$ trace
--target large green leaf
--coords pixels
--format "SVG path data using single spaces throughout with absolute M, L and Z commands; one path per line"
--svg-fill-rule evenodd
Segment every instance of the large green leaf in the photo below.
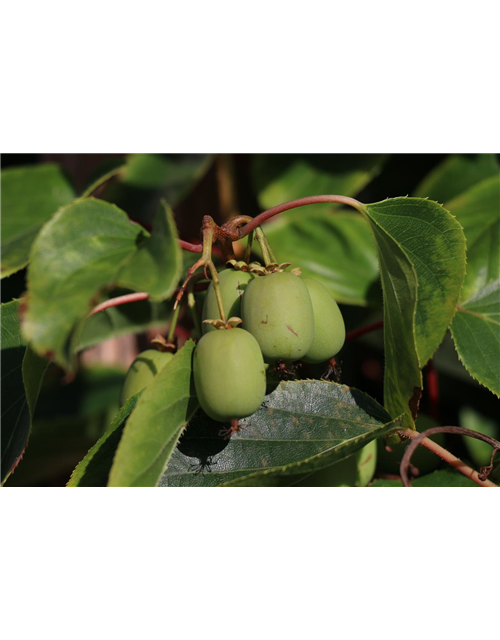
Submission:
M 145 291 L 149 293 L 153 299 L 165 300 L 172 294 L 182 274 L 183 262 L 182 251 L 178 243 L 178 235 L 172 211 L 165 201 L 161 201 L 154 224 L 151 237 L 144 243 L 127 263 L 120 272 L 119 277 L 120 284 L 131 289 Z
M 125 213 L 116 207 L 100 200 L 88 198 L 78 200 L 60 210 L 44 227 L 33 244 L 28 279 L 27 310 L 23 325 L 24 334 L 38 353 L 51 355 L 54 360 L 65 367 L 71 366 L 73 355 L 78 343 L 79 333 L 88 312 L 98 299 L 102 289 L 115 281 L 121 267 L 134 253 L 144 231 L 141 227 L 130 222 Z
M 395 427 L 386 411 L 375 400 L 355 389 L 329 382 L 308 380 L 281 383 L 273 393 L 267 396 L 261 408 L 252 416 L 240 422 L 241 429 L 228 440 L 220 434 L 223 424 L 212 421 L 201 410 L 188 426 L 172 456 L 165 473 L 161 476 L 160 486 L 214 486 L 234 484 L 265 485 L 277 483 L 279 477 L 320 469 L 344 458 Z
M 451 331 L 459 357 L 471 376 L 499 397 L 500 394 L 500 279 L 487 285 L 480 291 L 459 306 L 451 326 Z
M 416 189 L 414 195 L 420 197 L 425 197 L 442 203 L 446 203 L 479 182 L 498 173 L 499 167 L 495 154 L 479 154 L 475 156 L 452 155 L 447 158 L 425 177 Z
M 134 408 L 140 396 L 140 392 L 129 399 L 117 414 L 110 427 L 106 432 L 89 451 L 83 460 L 75 468 L 67 485 L 69 487 L 83 486 L 92 487 L 106 486 L 117 448 L 121 439 L 126 422 Z
M 500 173 L 497 168 L 497 174 L 480 182 L 446 204 L 446 208 L 457 218 L 463 228 L 467 243 L 467 271 L 461 296 L 461 300 L 467 300 L 489 283 L 500 278 Z
M 266 209 L 286 201 L 313 195 L 330 194 L 355 195 L 380 172 L 385 157 L 377 154 L 366 155 L 328 154 L 303 155 L 259 154 L 253 158 L 253 181 L 261 206 Z M 322 210 L 332 211 L 332 205 L 314 205 Z
M 404 425 L 411 428 L 421 390 L 421 369 L 431 357 L 441 342 L 454 314 L 465 272 L 465 239 L 460 225 L 441 205 L 424 199 L 403 197 L 390 199 L 361 207 L 370 225 L 377 246 L 384 299 L 384 335 L 385 359 L 384 404 L 393 417 L 404 414 Z
M 145 390 L 128 420 L 113 463 L 109 479 L 109 486 L 155 486 L 162 474 L 184 428 L 196 411 L 198 405 L 191 378 L 194 342 L 188 341 Z
M 279 262 L 291 262 L 294 267 L 301 267 L 304 276 L 315 278 L 326 286 L 338 302 L 356 305 L 366 305 L 374 292 L 379 290 L 377 254 L 369 228 L 365 221 L 359 214 L 318 212 L 311 208 L 310 214 L 305 213 L 303 209 L 288 212 L 265 226 L 265 233 Z
M 12 301 L 1 306 L 1 329 L 2 369 L 1 387 L 2 395 L 1 464 L 1 478 L 2 484 L 18 463 L 26 447 L 30 433 L 33 416 L 44 373 L 48 362 L 36 355 L 30 348 L 26 348 L 26 343 L 21 336 L 19 322 L 19 301 Z
M 7 169 L 1 172 L 1 195 L 2 199 L 1 234 L 1 277 L 9 276 L 28 264 L 31 245 L 42 226 L 59 208 L 72 200 L 75 194 L 57 165 L 46 164 L 37 166 Z

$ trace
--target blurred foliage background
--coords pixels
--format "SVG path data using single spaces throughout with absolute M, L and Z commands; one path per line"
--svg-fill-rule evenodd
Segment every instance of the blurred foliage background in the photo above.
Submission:
M 498 171 L 498 156 L 400 155 L 202 155 L 39 154 L 2 156 L 2 169 L 56 163 L 78 194 L 106 173 L 125 164 L 125 170 L 96 189 L 94 196 L 117 204 L 134 220 L 150 228 L 160 197 L 165 197 L 172 206 L 181 239 L 198 242 L 202 215 L 210 214 L 219 224 L 237 214 L 254 216 L 266 208 L 297 197 L 331 192 L 355 197 L 364 203 L 376 202 L 389 197 L 409 195 L 427 196 L 445 204 L 480 180 Z M 65 486 L 75 466 L 109 426 L 118 409 L 118 398 L 125 371 L 139 351 L 149 347 L 149 340 L 158 332 L 167 333 L 171 303 L 153 304 L 145 302 L 124 306 L 96 316 L 86 329 L 83 341 L 88 348 L 80 354 L 80 368 L 74 380 L 53 364 L 45 376 L 28 447 L 22 461 L 7 482 L 7 486 Z M 319 205 L 285 213 L 265 226 L 266 234 L 279 259 L 293 262 L 327 285 L 340 303 L 348 332 L 382 318 L 381 293 L 377 272 L 377 261 L 367 224 L 357 216 L 337 208 L 338 216 L 331 216 L 332 205 Z M 420 413 L 433 416 L 441 425 L 462 425 L 500 438 L 498 399 L 469 375 L 460 363 L 448 334 L 433 360 L 439 384 L 439 405 L 431 403 L 425 388 Z M 339 381 L 361 389 L 383 404 L 383 336 L 380 330 L 347 343 L 338 357 Z M 446 446 L 474 466 L 489 463 L 490 448 L 477 440 L 447 439 Z M 2 303 L 21 297 L 26 288 L 26 268 L 2 280 Z M 181 319 L 176 335 L 180 344 L 188 337 L 193 326 L 186 313 Z M 299 377 L 320 377 L 325 367 L 302 366 Z M 185 254 L 186 266 L 193 262 L 194 254 Z

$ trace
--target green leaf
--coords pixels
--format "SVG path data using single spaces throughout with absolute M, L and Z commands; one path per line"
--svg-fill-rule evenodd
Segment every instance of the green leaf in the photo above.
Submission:
M 178 235 L 172 211 L 165 201 L 162 201 L 159 206 L 151 237 L 144 243 L 127 263 L 120 272 L 119 279 L 121 286 L 136 290 L 148 292 L 152 298 L 161 301 L 171 296 L 182 274 L 183 262 L 182 251 L 178 243 Z
M 475 156 L 452 155 L 447 158 L 425 177 L 416 189 L 414 195 L 420 197 L 425 197 L 442 203 L 446 203 L 471 187 L 485 179 L 498 173 L 499 168 L 495 154 L 479 154 Z
M 193 349 L 195 345 L 193 341 L 188 341 L 184 346 L 145 389 L 135 409 L 128 420 L 109 476 L 109 486 L 155 486 L 162 474 L 185 426 L 193 416 L 198 406 L 191 378 Z
M 459 358 L 471 376 L 499 397 L 500 394 L 500 279 L 486 286 L 468 300 L 459 306 L 451 326 L 451 332 Z
M 497 169 L 497 174 L 477 184 L 456 198 L 446 204 L 446 208 L 454 215 L 462 226 L 467 242 L 467 271 L 461 296 L 461 300 L 466 300 L 483 288 L 489 283 L 500 278 L 500 174 Z
M 190 423 L 173 453 L 166 471 L 159 482 L 160 486 L 214 486 L 234 484 L 256 485 L 273 484 L 283 475 L 302 473 L 322 468 L 346 457 L 371 441 L 396 427 L 387 413 L 375 400 L 355 389 L 329 382 L 308 380 L 281 383 L 273 393 L 267 396 L 261 408 L 253 415 L 239 422 L 241 429 L 228 440 L 219 434 L 225 425 L 212 421 L 201 410 Z
M 419 198 L 392 198 L 376 204 L 363 205 L 362 209 L 370 225 L 378 250 L 384 302 L 384 337 L 385 359 L 384 403 L 391 416 L 404 415 L 404 425 L 413 429 L 415 410 L 422 387 L 420 370 L 432 356 L 442 340 L 454 314 L 465 272 L 465 239 L 459 223 L 440 204 Z
M 67 485 L 69 487 L 83 486 L 92 487 L 99 487 L 107 485 L 110 472 L 117 449 L 122 436 L 125 425 L 140 396 L 140 392 L 130 398 L 117 414 L 110 427 L 106 432 L 89 451 L 83 460 L 75 468 Z
M 41 384 L 48 362 L 39 357 L 28 348 L 20 333 L 19 318 L 19 304 L 17 300 L 1 305 L 1 337 L 2 359 L 2 378 L 1 382 L 2 400 L 1 459 L 1 479 L 2 483 L 15 468 L 20 460 L 27 445 L 31 430 L 31 426 Z
M 113 205 L 91 198 L 78 200 L 60 210 L 44 227 L 33 245 L 28 276 L 28 287 L 27 310 L 23 324 L 23 332 L 26 338 L 32 342 L 32 347 L 41 355 L 50 354 L 55 361 L 65 367 L 70 367 L 82 327 L 88 312 L 96 302 L 102 289 L 114 282 L 122 266 L 134 253 L 141 236 L 147 237 L 146 232 L 139 226 L 130 222 L 125 213 Z
M 355 305 L 366 305 L 373 295 L 373 288 L 379 292 L 377 254 L 370 231 L 363 218 L 359 214 L 316 212 L 312 207 L 309 215 L 305 215 L 302 207 L 300 211 L 290 211 L 265 226 L 266 237 L 270 243 L 278 262 L 291 262 L 294 267 L 301 267 L 303 275 L 320 281 L 332 294 L 338 302 Z
M 327 194 L 355 195 L 379 173 L 386 156 L 377 154 L 361 155 L 333 155 L 329 154 L 301 155 L 259 154 L 252 160 L 253 180 L 260 204 L 263 208 L 267 209 L 283 202 L 307 196 Z M 322 211 L 332 211 L 332 205 L 314 205 Z
M 2 215 L 1 220 L 1 278 L 11 275 L 24 267 L 28 264 L 31 245 L 42 226 L 59 208 L 72 200 L 76 196 L 58 166 L 53 164 L 46 164 L 37 166 L 8 169 L 1 172 Z
M 149 299 L 128 304 L 109 308 L 90 317 L 85 322 L 78 346 L 78 350 L 87 348 L 114 337 L 143 332 L 150 329 L 164 330 L 170 324 L 172 313 L 172 303 L 169 301 L 162 303 L 151 302 Z M 125 290 L 114 290 L 112 297 L 125 294 Z
M 491 437 L 500 441 L 500 425 L 496 422 L 484 416 L 472 408 L 467 406 L 460 409 L 459 415 L 460 417 L 460 426 Z M 488 443 L 471 437 L 462 436 L 462 438 L 474 465 L 478 467 L 489 465 L 493 449 Z

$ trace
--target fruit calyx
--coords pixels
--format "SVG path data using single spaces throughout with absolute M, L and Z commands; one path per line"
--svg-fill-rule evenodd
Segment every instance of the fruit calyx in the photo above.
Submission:
M 203 324 L 210 324 L 214 327 L 219 330 L 223 330 L 235 328 L 243 322 L 239 317 L 234 316 L 225 321 L 219 318 L 220 319 L 207 319 L 203 320 Z
M 166 352 L 175 353 L 176 349 L 176 345 L 172 342 L 168 342 L 161 334 L 158 334 L 151 340 L 151 344 L 154 345 L 157 350 L 161 352 Z
M 250 272 L 255 274 L 259 276 L 263 276 L 270 275 L 274 273 L 280 273 L 285 271 L 292 264 L 287 262 L 281 263 L 280 264 L 275 262 L 267 264 L 265 267 L 258 262 L 253 262 L 248 265 Z M 290 270 L 291 274 L 299 276 L 302 272 L 300 268 L 295 268 Z
M 226 262 L 226 266 L 230 266 L 237 271 L 249 272 L 250 270 L 250 265 L 248 264 L 244 261 L 243 260 L 239 261 L 235 260 L 236 259 L 232 259 Z

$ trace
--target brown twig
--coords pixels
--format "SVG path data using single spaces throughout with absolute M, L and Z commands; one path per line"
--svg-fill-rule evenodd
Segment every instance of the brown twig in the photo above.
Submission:
M 487 478 L 493 469 L 493 461 L 495 454 L 500 451 L 497 449 L 493 449 L 491 453 L 489 465 L 481 467 L 479 475 L 480 479 L 484 480 L 485 479 Z
M 417 447 L 421 444 L 444 460 L 453 467 L 472 480 L 477 484 L 484 487 L 497 487 L 497 485 L 485 477 L 484 471 L 480 474 L 451 453 L 427 437 L 437 433 L 446 433 L 459 434 L 473 437 L 486 442 L 491 445 L 494 449 L 500 451 L 500 442 L 490 437 L 469 429 L 455 426 L 445 426 L 441 427 L 435 427 L 419 433 L 412 430 L 399 431 L 398 434 L 404 438 L 411 438 L 413 441 L 407 446 L 400 465 L 400 473 L 403 484 L 406 488 L 412 486 L 409 480 L 408 474 L 411 458 Z

